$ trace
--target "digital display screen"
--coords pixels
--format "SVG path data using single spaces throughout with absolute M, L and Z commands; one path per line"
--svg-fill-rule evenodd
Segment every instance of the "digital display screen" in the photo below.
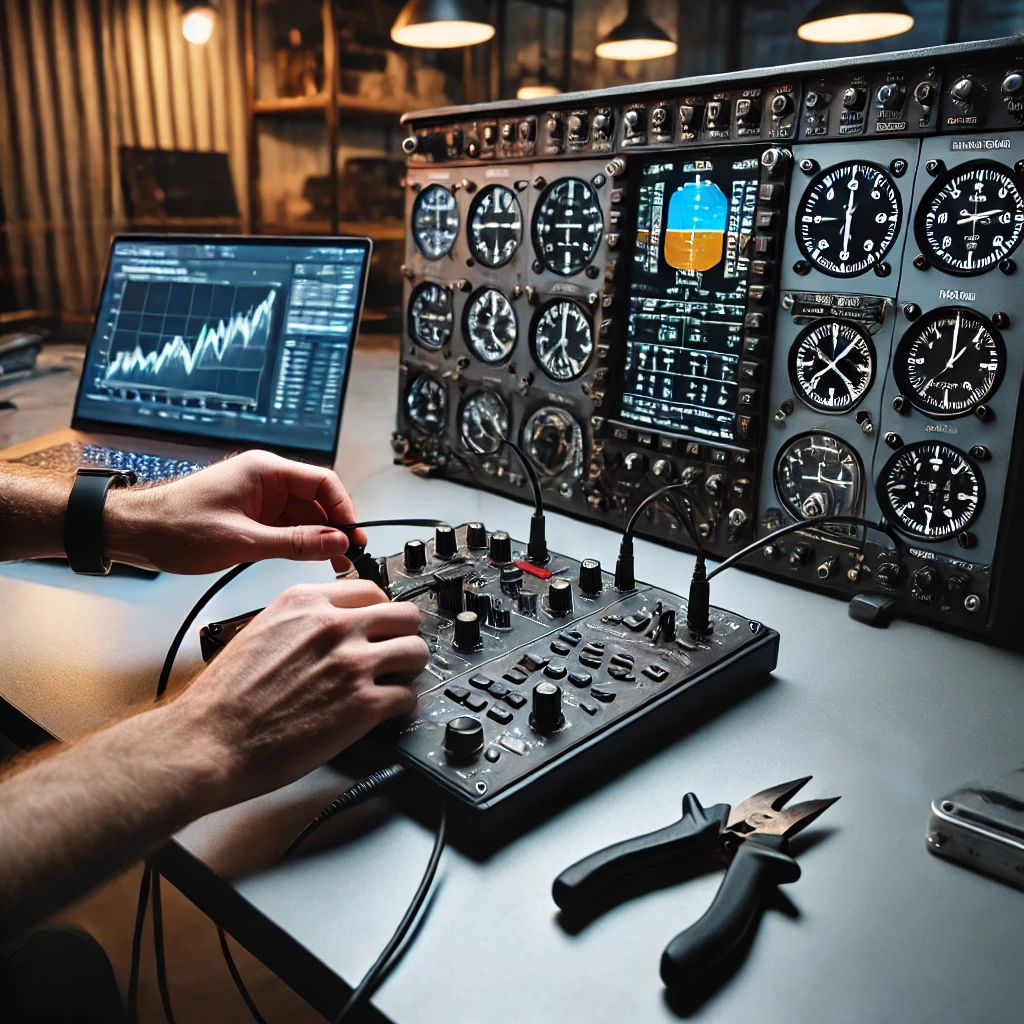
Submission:
M 202 437 L 221 442 L 245 441 L 278 447 L 330 453 L 334 448 L 366 274 L 370 246 L 359 239 L 286 241 L 271 243 L 243 239 L 201 240 L 120 239 L 115 242 L 76 406 L 76 416 L 93 422 Z
M 619 417 L 623 421 L 701 441 L 728 443 L 735 441 L 743 325 L 746 308 L 750 259 L 746 243 L 753 233 L 760 172 L 759 156 L 722 151 L 649 161 L 641 168 L 635 193 L 636 231 L 630 269 L 629 316 Z

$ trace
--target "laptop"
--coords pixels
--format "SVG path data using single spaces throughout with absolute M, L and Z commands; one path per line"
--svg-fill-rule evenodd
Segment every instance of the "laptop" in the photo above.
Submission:
M 113 239 L 70 428 L 1 450 L 0 459 L 69 472 L 85 466 L 133 470 L 143 482 L 189 474 L 240 449 L 261 448 L 326 468 L 334 465 L 343 406 L 366 286 L 372 246 L 369 239 L 357 237 L 305 237 L 121 235 Z

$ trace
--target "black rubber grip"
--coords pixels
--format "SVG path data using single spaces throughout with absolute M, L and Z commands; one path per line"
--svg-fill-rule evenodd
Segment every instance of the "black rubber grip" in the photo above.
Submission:
M 663 953 L 660 970 L 663 983 L 670 988 L 688 984 L 719 964 L 741 943 L 758 918 L 764 896 L 769 888 L 795 881 L 800 877 L 799 864 L 785 852 L 785 840 L 774 837 L 762 837 L 745 841 L 739 848 L 711 905 L 699 920 L 672 940 Z
M 575 913 L 588 909 L 592 903 L 606 899 L 611 891 L 637 874 L 654 872 L 661 866 L 695 856 L 710 857 L 719 836 L 727 821 L 730 808 L 727 804 L 715 805 L 705 810 L 695 795 L 689 792 L 683 798 L 681 819 L 665 828 L 623 841 L 598 851 L 567 868 L 554 881 L 552 891 L 553 900 L 564 912 Z

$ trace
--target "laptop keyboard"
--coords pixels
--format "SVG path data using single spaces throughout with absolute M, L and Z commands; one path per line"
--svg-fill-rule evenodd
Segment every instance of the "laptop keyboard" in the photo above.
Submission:
M 93 444 L 77 442 L 69 442 L 40 450 L 10 461 L 48 469 L 71 472 L 81 467 L 92 467 L 134 471 L 140 482 L 154 482 L 189 474 L 204 468 L 207 463 L 110 448 Z

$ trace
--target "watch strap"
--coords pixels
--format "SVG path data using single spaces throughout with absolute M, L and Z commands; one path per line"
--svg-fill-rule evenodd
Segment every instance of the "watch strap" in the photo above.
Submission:
M 110 487 L 122 487 L 134 483 L 137 478 L 134 472 L 92 468 L 80 468 L 69 496 L 64 527 L 64 550 L 74 573 L 93 575 L 107 575 L 112 564 L 105 557 L 105 546 L 103 516 L 107 493 Z

